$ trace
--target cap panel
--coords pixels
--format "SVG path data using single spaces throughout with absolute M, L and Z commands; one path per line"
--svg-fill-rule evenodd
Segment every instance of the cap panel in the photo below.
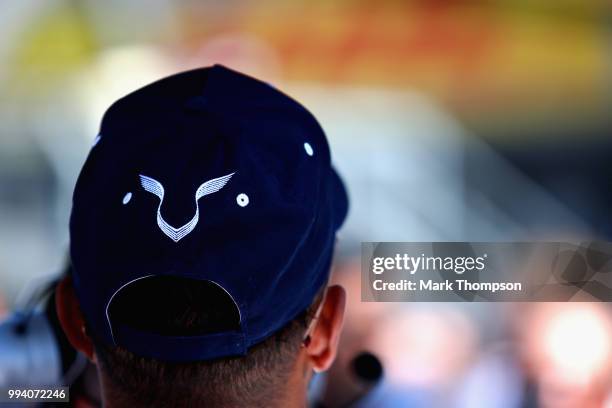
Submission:
M 264 282 L 253 291 L 259 295 L 250 303 L 249 316 L 249 337 L 250 345 L 258 343 L 280 329 L 289 321 L 293 319 L 311 305 L 315 296 L 329 278 L 330 270 L 334 250 L 336 228 L 333 221 L 337 215 L 334 210 L 334 196 L 328 194 L 331 190 L 330 182 L 333 178 L 324 178 L 322 197 L 317 208 L 317 214 L 312 223 L 310 230 L 293 254 L 291 261 L 287 263 L 286 268 L 276 273 L 273 279 Z

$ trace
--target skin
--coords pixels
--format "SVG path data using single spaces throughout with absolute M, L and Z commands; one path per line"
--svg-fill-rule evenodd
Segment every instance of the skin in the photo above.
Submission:
M 307 387 L 313 372 L 321 372 L 327 370 L 331 365 L 336 357 L 344 316 L 346 300 L 346 293 L 343 287 L 335 284 L 327 288 L 320 307 L 320 313 L 310 330 L 310 340 L 305 342 L 299 351 L 293 372 L 287 382 L 287 386 L 278 407 L 305 407 Z M 121 406 L 113 402 L 117 398 L 111 398 L 117 391 L 112 389 L 109 381 L 98 365 L 93 342 L 86 332 L 84 318 L 79 306 L 71 278 L 66 276 L 56 288 L 56 307 L 60 323 L 68 339 L 74 348 L 83 353 L 97 367 L 104 407 L 115 408 Z

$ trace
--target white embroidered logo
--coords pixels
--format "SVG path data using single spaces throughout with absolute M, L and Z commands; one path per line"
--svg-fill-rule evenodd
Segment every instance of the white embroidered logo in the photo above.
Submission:
M 176 242 L 188 235 L 195 227 L 199 220 L 199 207 L 198 200 L 202 197 L 216 192 L 223 188 L 235 173 L 233 173 L 207 181 L 198 187 L 195 194 L 196 210 L 195 214 L 191 220 L 179 228 L 175 228 L 168 224 L 163 218 L 161 214 L 161 208 L 164 198 L 164 188 L 162 184 L 155 179 L 142 175 L 139 176 L 143 188 L 147 191 L 157 196 L 160 200 L 157 212 L 157 224 L 164 234 Z

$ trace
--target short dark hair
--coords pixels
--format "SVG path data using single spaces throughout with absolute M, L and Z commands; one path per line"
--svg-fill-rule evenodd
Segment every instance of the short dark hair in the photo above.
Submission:
M 169 362 L 138 356 L 123 348 L 108 345 L 92 335 L 102 374 L 109 383 L 106 395 L 119 405 L 176 407 L 191 406 L 223 407 L 230 406 L 271 406 L 282 396 L 288 379 L 293 371 L 300 346 L 309 323 L 322 297 L 323 290 L 320 290 L 312 305 L 266 340 L 252 347 L 245 356 L 222 358 L 216 360 L 183 363 Z M 232 301 L 228 302 L 219 293 L 218 287 L 207 282 L 181 278 L 165 278 L 161 279 L 145 279 L 135 283 L 110 306 L 110 320 L 158 334 L 193 335 L 231 330 L 236 322 Z M 159 300 L 162 292 L 164 301 L 162 306 Z

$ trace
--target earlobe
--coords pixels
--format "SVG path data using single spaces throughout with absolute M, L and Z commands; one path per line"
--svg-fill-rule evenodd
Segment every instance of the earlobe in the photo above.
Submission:
M 93 343 L 86 331 L 85 321 L 82 314 L 74 289 L 71 277 L 66 277 L 61 280 L 56 289 L 56 308 L 58 317 L 63 330 L 72 346 L 81 352 L 94 363 L 95 361 L 95 355 Z
M 336 357 L 339 340 L 344 318 L 344 313 L 346 301 L 346 293 L 343 287 L 337 285 L 328 287 L 326 293 L 322 306 L 321 311 L 312 333 L 310 342 L 306 347 L 307 356 L 315 372 L 319 372 L 327 370 L 331 365 Z

